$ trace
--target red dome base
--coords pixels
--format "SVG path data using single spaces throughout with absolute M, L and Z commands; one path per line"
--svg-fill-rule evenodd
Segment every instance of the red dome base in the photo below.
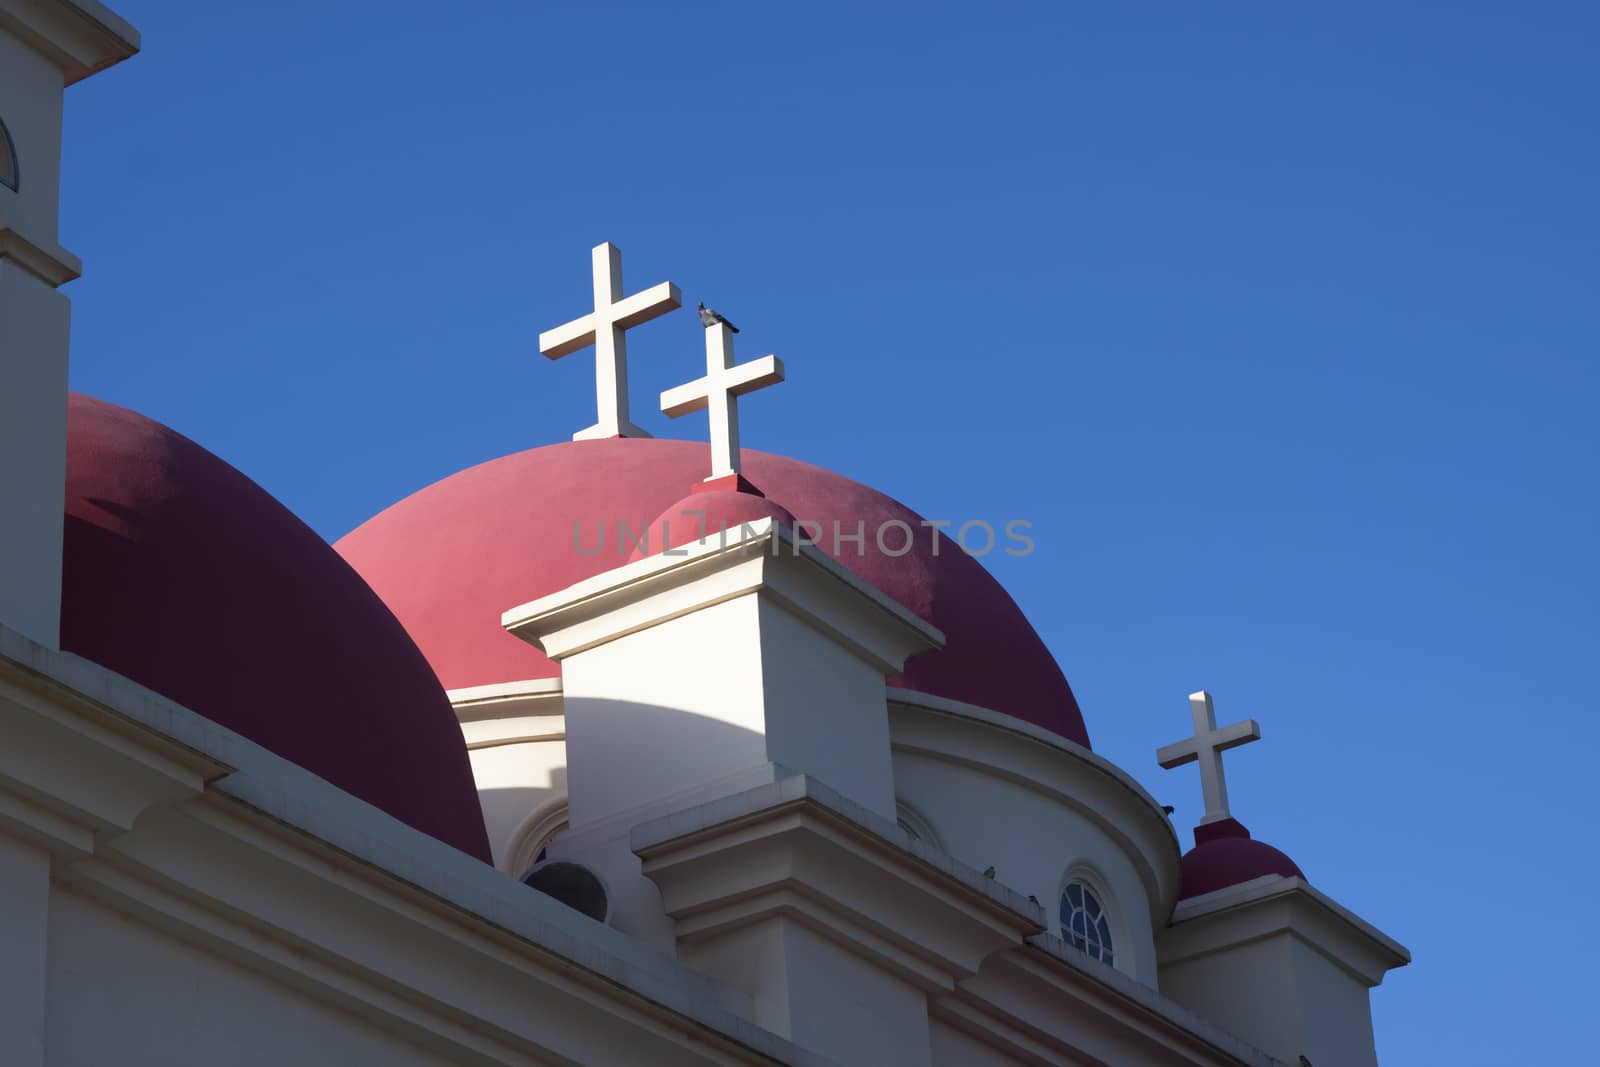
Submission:
M 1180 900 L 1198 896 L 1271 874 L 1287 877 L 1305 877 L 1297 865 L 1285 854 L 1272 846 L 1252 839 L 1248 829 L 1232 818 L 1195 827 L 1196 846 L 1182 857 Z

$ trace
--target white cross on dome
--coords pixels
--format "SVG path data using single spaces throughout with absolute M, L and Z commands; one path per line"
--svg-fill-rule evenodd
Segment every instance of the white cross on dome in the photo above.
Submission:
M 620 249 L 606 241 L 592 250 L 594 311 L 539 335 L 540 353 L 554 360 L 594 345 L 596 352 L 597 423 L 573 435 L 574 440 L 620 437 L 649 437 L 650 433 L 630 422 L 629 413 L 625 331 L 681 307 L 681 293 L 670 280 L 628 297 L 623 296 Z
M 673 418 L 709 408 L 712 466 L 710 481 L 741 474 L 738 410 L 738 397 L 784 380 L 784 364 L 774 355 L 768 355 L 746 364 L 735 365 L 731 326 L 718 317 L 705 326 L 707 372 L 703 377 L 663 392 L 660 399 L 662 412 Z
M 1193 737 L 1160 748 L 1156 753 L 1159 766 L 1166 769 L 1197 761 L 1200 770 L 1205 811 L 1201 825 L 1231 819 L 1221 754 L 1224 750 L 1258 740 L 1260 736 L 1259 724 L 1254 720 L 1248 719 L 1217 729 L 1211 694 L 1199 690 L 1189 696 L 1195 732 Z

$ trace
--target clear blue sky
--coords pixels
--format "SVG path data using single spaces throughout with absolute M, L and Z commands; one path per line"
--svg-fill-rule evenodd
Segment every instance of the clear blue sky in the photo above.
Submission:
M 1189 826 L 1200 814 L 1195 771 L 1159 771 L 1153 749 L 1187 733 L 1186 692 L 1210 687 L 1222 718 L 1258 717 L 1266 737 L 1228 761 L 1235 812 L 1261 837 L 1289 850 L 1316 884 L 1411 947 L 1417 959 L 1375 994 L 1385 1064 L 1497 1065 L 1588 1061 L 1595 989 L 1597 686 L 1600 190 L 1600 8 L 1592 4 L 808 4 L 276 3 L 270 7 L 119 0 L 146 40 L 142 56 L 70 92 L 63 241 L 87 261 L 75 298 L 73 385 L 172 423 L 253 476 L 332 540 L 404 495 L 473 462 L 565 438 L 592 420 L 592 360 L 539 358 L 535 335 L 584 310 L 590 245 L 621 245 L 630 290 L 670 277 L 741 324 L 741 356 L 780 353 L 791 380 L 745 404 L 746 444 L 818 462 L 881 488 L 930 516 L 1033 521 L 1036 553 L 988 560 L 1068 671 L 1098 750 L 1130 769 Z M 649 399 L 698 370 L 698 327 L 685 312 L 638 330 L 632 345 L 636 418 L 657 434 L 705 436 L 703 419 L 669 425 Z

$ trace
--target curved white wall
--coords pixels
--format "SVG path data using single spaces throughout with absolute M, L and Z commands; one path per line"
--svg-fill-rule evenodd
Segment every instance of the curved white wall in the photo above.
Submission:
M 897 798 L 925 818 L 951 856 L 979 870 L 994 866 L 996 880 L 1042 903 L 1053 934 L 1060 936 L 1059 897 L 1073 868 L 1083 869 L 1110 912 L 1116 967 L 1145 985 L 1157 987 L 1155 930 L 1166 923 L 1176 893 L 1180 853 L 1177 839 L 1159 806 L 1127 775 L 1085 749 L 1006 715 L 923 695 L 890 690 L 890 727 Z

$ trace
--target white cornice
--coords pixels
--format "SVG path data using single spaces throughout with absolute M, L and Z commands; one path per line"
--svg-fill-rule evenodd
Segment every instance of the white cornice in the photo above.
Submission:
M 1386 971 L 1409 964 L 1412 955 L 1404 946 L 1300 878 L 1270 874 L 1238 885 L 1227 887 L 1180 902 L 1174 912 L 1172 926 L 1162 934 L 1160 954 L 1163 966 L 1281 933 L 1288 933 L 1309 945 L 1368 986 L 1378 986 Z
M 725 545 L 712 539 L 637 560 L 503 613 L 502 626 L 557 661 L 599 645 L 722 602 L 760 591 L 831 636 L 885 673 L 898 673 L 908 657 L 943 646 L 943 633 L 809 545 L 797 544 L 790 530 L 768 518 L 742 527 Z
M 448 691 L 447 695 L 455 710 L 469 749 L 476 749 L 527 742 L 559 741 L 565 738 L 565 722 L 561 680 L 556 677 L 470 687 Z
M 136 54 L 140 47 L 140 36 L 132 26 L 97 0 L 0 0 L 0 24 L 10 28 L 62 70 L 65 84 L 70 85 Z

